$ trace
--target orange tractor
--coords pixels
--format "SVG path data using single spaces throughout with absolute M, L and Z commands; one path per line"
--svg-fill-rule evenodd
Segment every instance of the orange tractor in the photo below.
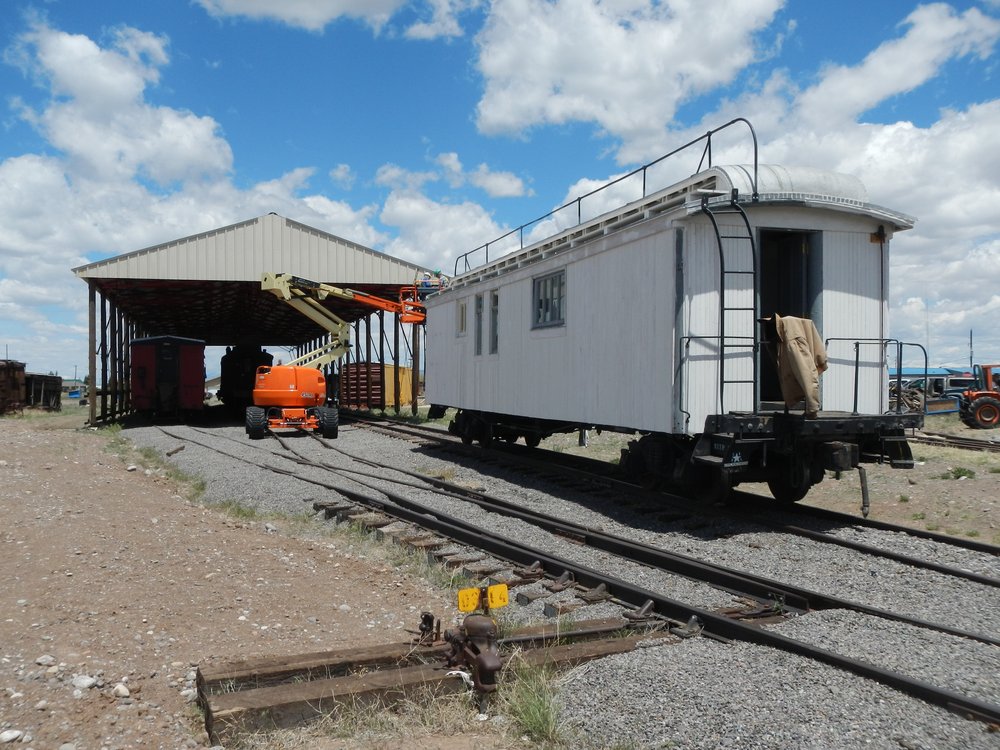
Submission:
M 384 299 L 362 292 L 311 281 L 288 274 L 274 274 L 264 273 L 261 283 L 262 290 L 270 292 L 327 330 L 329 339 L 324 344 L 287 364 L 263 365 L 257 368 L 253 396 L 253 405 L 246 408 L 245 423 L 246 434 L 252 439 L 262 439 L 270 429 L 289 428 L 319 432 L 325 438 L 337 438 L 339 429 L 339 413 L 336 404 L 328 404 L 327 384 L 321 368 L 343 357 L 349 346 L 350 325 L 323 305 L 322 300 L 333 298 L 356 302 L 378 309 L 396 313 L 403 323 L 424 323 L 426 309 L 420 304 L 415 287 L 403 287 L 398 301 Z
M 990 365 L 975 365 L 973 369 L 975 384 L 969 389 L 964 391 L 960 399 L 960 416 L 963 422 L 970 427 L 986 429 L 996 428 L 1000 423 L 1000 387 L 997 382 L 1000 378 L 1000 363 Z

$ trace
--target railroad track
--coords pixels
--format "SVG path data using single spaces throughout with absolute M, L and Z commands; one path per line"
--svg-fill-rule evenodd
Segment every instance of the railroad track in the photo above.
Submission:
M 497 444 L 496 449 L 488 451 L 464 445 L 458 439 L 439 429 L 382 420 L 369 420 L 353 417 L 354 423 L 427 446 L 432 446 L 455 456 L 472 458 L 487 465 L 514 464 L 518 469 L 562 486 L 606 496 L 613 493 L 640 512 L 695 518 L 723 519 L 736 517 L 782 532 L 841 546 L 865 553 L 995 586 L 998 579 L 995 575 L 915 557 L 909 552 L 892 549 L 892 536 L 880 534 L 875 542 L 835 535 L 829 529 L 844 526 L 872 532 L 883 532 L 1000 557 L 1000 548 L 979 540 L 948 535 L 804 505 L 775 507 L 773 500 L 748 492 L 734 490 L 733 502 L 722 511 L 707 506 L 696 499 L 660 491 L 653 492 L 613 476 L 615 469 L 605 462 L 585 457 L 513 445 Z M 802 525 L 802 518 L 811 520 L 813 528 Z
M 677 629 L 696 623 L 706 635 L 722 639 L 741 640 L 794 653 L 872 678 L 931 702 L 987 721 L 1000 722 L 1000 706 L 887 669 L 786 637 L 774 631 L 740 621 L 741 617 L 785 618 L 790 615 L 827 609 L 849 610 L 870 617 L 876 617 L 994 648 L 1000 644 L 992 635 L 904 613 L 895 613 L 691 558 L 526 509 L 443 480 L 406 471 L 386 488 L 389 472 L 399 472 L 395 466 L 352 454 L 328 442 L 316 439 L 322 454 L 306 449 L 313 441 L 280 440 L 281 451 L 255 445 L 255 457 L 270 455 L 262 464 L 268 469 L 327 489 L 348 501 L 334 500 L 322 506 L 332 517 L 357 519 L 376 511 L 425 529 L 432 534 L 481 550 L 511 566 L 539 571 L 578 599 L 611 602 L 643 617 L 658 616 Z M 513 539 L 489 533 L 482 520 L 471 522 L 450 507 L 474 507 L 477 513 L 510 518 L 544 532 L 549 542 L 544 548 L 524 542 L 530 532 Z M 707 586 L 750 604 L 722 613 L 722 608 L 693 605 L 664 595 L 662 590 L 676 590 L 678 576 L 701 585 L 699 597 Z M 615 575 L 572 560 L 566 548 L 590 544 L 605 556 L 615 555 L 634 575 Z M 637 565 L 663 573 L 676 583 L 654 589 L 629 582 L 648 578 L 648 574 L 637 574 Z M 209 450 L 219 450 L 218 437 L 202 433 L 201 437 L 166 432 L 175 439 L 194 442 Z M 434 506 L 404 495 L 399 487 L 435 496 L 439 504 Z M 338 456 L 337 463 L 325 461 L 320 456 L 330 450 Z M 562 540 L 563 554 L 554 554 L 552 540 Z M 372 527 L 390 525 L 369 518 Z M 245 457 L 236 460 L 254 463 Z M 284 465 L 270 464 L 279 459 Z
M 997 433 L 997 438 L 974 438 L 934 432 L 921 432 L 907 438 L 909 442 L 921 444 L 989 452 L 1000 452 L 1000 433 Z M 984 434 L 992 434 L 988 432 Z

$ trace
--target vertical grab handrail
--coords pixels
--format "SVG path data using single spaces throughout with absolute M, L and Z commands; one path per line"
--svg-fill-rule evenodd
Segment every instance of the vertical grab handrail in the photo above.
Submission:
M 725 387 L 728 382 L 735 384 L 746 381 L 727 381 L 725 373 L 726 349 L 733 347 L 742 347 L 751 349 L 752 387 L 752 412 L 759 412 L 759 345 L 757 325 L 758 315 L 757 274 L 757 254 L 754 236 L 747 214 L 739 203 L 738 189 L 733 189 L 723 212 L 739 214 L 747 235 L 723 235 L 708 197 L 703 195 L 701 210 L 708 215 L 716 236 L 719 253 L 720 272 L 719 297 L 719 330 L 720 348 L 719 371 L 719 412 L 725 414 Z M 752 302 L 750 307 L 732 307 L 727 305 L 727 276 L 750 276 L 750 295 Z M 750 257 L 749 268 L 727 269 L 725 239 L 749 242 Z M 726 336 L 726 312 L 750 312 L 750 336 Z M 749 340 L 744 344 L 736 344 L 735 340 Z

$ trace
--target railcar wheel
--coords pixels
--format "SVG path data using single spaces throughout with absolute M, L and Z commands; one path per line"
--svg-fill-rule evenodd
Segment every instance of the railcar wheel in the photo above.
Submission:
M 971 412 L 976 426 L 983 429 L 991 429 L 996 427 L 1000 421 L 1000 401 L 994 398 L 985 396 L 975 400 L 971 406 Z
M 265 438 L 267 427 L 267 419 L 265 410 L 259 407 L 251 406 L 246 408 L 245 421 L 245 426 L 246 432 L 250 439 L 255 440 Z
M 773 466 L 774 472 L 767 480 L 768 487 L 777 502 L 784 504 L 792 504 L 803 499 L 813 484 L 808 465 L 801 461 L 793 461 L 791 462 L 776 462 Z
M 323 438 L 330 439 L 337 439 L 339 432 L 339 409 L 324 407 L 317 410 L 320 432 Z
M 725 505 L 731 500 L 732 478 L 728 472 L 713 469 L 708 471 L 705 479 L 702 483 L 700 489 L 700 495 L 702 500 L 710 505 Z
M 536 434 L 526 434 L 524 438 L 526 446 L 530 448 L 536 448 L 540 444 L 541 440 L 540 436 Z

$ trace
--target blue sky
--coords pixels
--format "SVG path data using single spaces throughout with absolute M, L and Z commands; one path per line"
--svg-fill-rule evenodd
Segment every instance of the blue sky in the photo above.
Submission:
M 27 362 L 29 370 L 71 375 L 86 362 L 86 286 L 69 272 L 72 267 L 273 211 L 408 260 L 449 270 L 458 255 L 739 115 L 757 128 L 763 162 L 804 165 L 856 174 L 866 185 L 872 202 L 918 217 L 916 228 L 895 238 L 890 276 L 891 335 L 928 346 L 932 365 L 967 364 L 969 331 L 973 330 L 977 362 L 1000 359 L 1000 354 L 1000 141 L 1000 0 L 940 3 L 780 0 L 421 0 L 146 0 L 7 0 L 0 31 L 0 355 Z M 746 152 L 721 148 L 715 162 L 745 161 Z

